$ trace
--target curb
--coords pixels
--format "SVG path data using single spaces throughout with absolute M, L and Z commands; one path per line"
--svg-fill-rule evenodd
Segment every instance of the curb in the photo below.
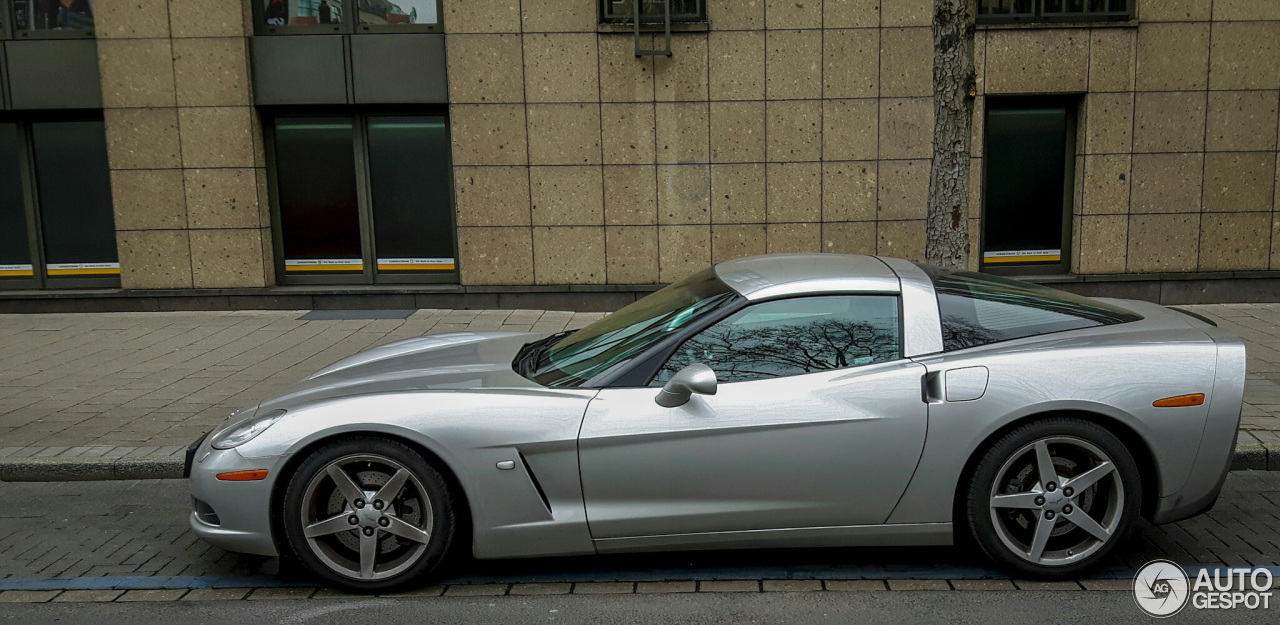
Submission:
M 69 458 L 40 458 L 0 459 L 0 481 L 13 482 L 103 481 L 107 480 L 168 479 L 179 479 L 183 477 L 185 457 L 162 457 L 144 458 L 89 459 Z
M 162 479 L 179 479 L 183 478 L 184 458 L 179 456 L 164 457 L 84 458 L 0 458 L 0 482 L 40 482 Z M 1230 471 L 1280 471 L 1280 452 L 1273 458 L 1265 447 L 1242 447 L 1236 449 Z

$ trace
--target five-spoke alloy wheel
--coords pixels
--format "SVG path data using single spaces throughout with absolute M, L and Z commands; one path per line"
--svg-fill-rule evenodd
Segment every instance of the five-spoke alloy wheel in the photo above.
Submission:
M 448 550 L 454 528 L 453 508 L 448 487 L 442 477 L 418 452 L 401 443 L 375 438 L 350 439 L 322 447 L 308 456 L 294 473 L 286 491 L 284 513 L 286 535 L 294 556 L 313 572 L 345 589 L 361 592 L 383 592 L 413 584 L 436 567 Z
M 1106 429 L 1091 422 L 1067 418 L 1052 418 L 1022 426 L 1005 435 L 988 449 L 973 474 L 968 493 L 967 521 L 978 545 L 993 560 L 1024 575 L 1040 577 L 1073 576 L 1099 563 L 1131 526 L 1140 509 L 1141 485 L 1135 462 L 1123 443 Z

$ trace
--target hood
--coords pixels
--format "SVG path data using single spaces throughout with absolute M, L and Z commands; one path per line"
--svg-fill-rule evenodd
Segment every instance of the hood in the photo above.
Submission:
M 511 362 L 523 345 L 545 335 L 534 333 L 492 332 L 488 333 L 452 333 L 405 340 L 369 349 L 337 362 L 319 371 L 287 390 L 285 394 L 263 403 L 260 409 L 279 408 L 336 396 L 371 393 L 437 390 L 523 389 L 542 387 L 512 370 Z

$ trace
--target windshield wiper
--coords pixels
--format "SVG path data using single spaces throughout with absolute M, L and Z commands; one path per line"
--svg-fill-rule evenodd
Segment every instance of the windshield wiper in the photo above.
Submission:
M 524 344 L 517 354 L 513 362 L 513 366 L 521 375 L 526 377 L 535 366 L 544 351 L 553 344 L 578 330 L 565 330 L 531 342 Z

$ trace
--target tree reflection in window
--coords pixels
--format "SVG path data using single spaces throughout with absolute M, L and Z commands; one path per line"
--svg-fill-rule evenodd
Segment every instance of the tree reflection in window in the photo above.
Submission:
M 900 356 L 897 297 L 867 295 L 810 297 L 775 301 L 754 305 L 709 328 L 681 345 L 655 377 L 654 384 L 661 385 L 682 368 L 695 363 L 706 364 L 714 370 L 720 382 L 736 382 L 789 376 L 853 367 L 894 360 Z

